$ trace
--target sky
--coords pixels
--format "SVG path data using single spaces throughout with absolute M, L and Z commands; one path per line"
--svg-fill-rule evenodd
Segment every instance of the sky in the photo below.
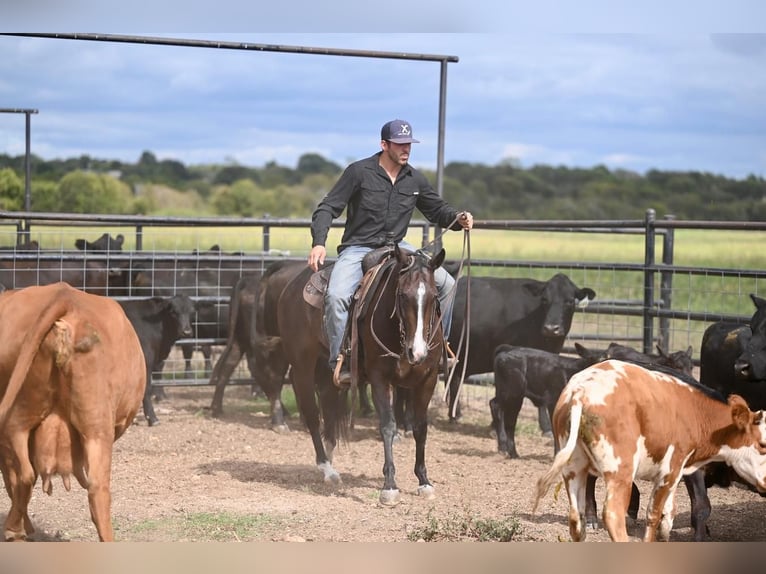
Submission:
M 446 80 L 444 160 L 493 165 L 509 160 L 525 168 L 538 164 L 588 168 L 600 165 L 643 173 L 651 169 L 716 173 L 734 178 L 766 177 L 766 34 L 736 22 L 685 29 L 644 26 L 604 26 L 497 31 L 490 26 L 468 26 L 469 31 L 412 32 L 389 17 L 385 25 L 398 31 L 324 32 L 130 32 L 93 27 L 114 34 L 240 43 L 455 56 L 459 61 L 444 65 Z M 0 35 L 0 108 L 39 110 L 31 116 L 31 150 L 45 160 L 86 156 L 135 163 L 144 151 L 188 164 L 233 163 L 259 167 L 270 161 L 292 168 L 304 153 L 316 153 L 343 166 L 380 150 L 380 126 L 394 117 L 409 120 L 419 144 L 413 144 L 411 164 L 435 170 L 438 155 L 439 94 L 442 65 L 438 62 L 152 45 Z M 25 152 L 25 114 L 0 113 L 0 154 L 21 155 Z M 451 29 L 452 23 L 438 23 L 434 28 Z M 83 28 L 69 24 L 69 31 Z

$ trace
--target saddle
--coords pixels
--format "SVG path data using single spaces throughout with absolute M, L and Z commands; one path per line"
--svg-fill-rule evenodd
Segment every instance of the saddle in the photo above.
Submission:
M 360 351 L 358 341 L 358 333 L 355 326 L 362 312 L 367 309 L 373 292 L 384 274 L 380 274 L 380 270 L 393 264 L 393 247 L 385 246 L 374 250 L 366 254 L 362 262 L 363 277 L 352 298 L 349 309 L 349 314 L 333 379 L 336 385 L 341 367 L 345 359 L 350 359 L 350 369 L 352 381 L 357 382 L 359 378 L 359 361 Z M 307 304 L 320 310 L 324 316 L 324 296 L 332 271 L 333 265 L 329 265 L 311 275 L 303 291 L 303 297 Z M 323 344 L 327 345 L 326 334 L 322 328 L 321 339 Z

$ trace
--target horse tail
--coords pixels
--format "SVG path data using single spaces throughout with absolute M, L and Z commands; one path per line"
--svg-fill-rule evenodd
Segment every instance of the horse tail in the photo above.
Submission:
M 562 469 L 569 461 L 576 447 L 579 436 L 580 421 L 582 417 L 583 407 L 579 402 L 571 406 L 570 415 L 569 435 L 566 445 L 557 453 L 551 466 L 547 472 L 538 479 L 536 497 L 533 505 L 532 514 L 535 513 L 539 502 L 547 493 L 550 488 L 562 473 Z
M 347 384 L 340 388 L 336 387 L 330 383 L 331 387 L 322 392 L 320 391 L 322 406 L 321 412 L 323 416 L 324 424 L 322 436 L 325 441 L 336 442 L 342 441 L 344 444 L 348 444 L 349 431 L 351 418 L 351 407 L 349 399 L 349 389 Z

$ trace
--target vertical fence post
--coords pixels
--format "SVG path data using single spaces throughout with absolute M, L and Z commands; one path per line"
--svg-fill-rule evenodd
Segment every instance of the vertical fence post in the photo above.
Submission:
M 664 269 L 660 274 L 660 303 L 662 308 L 668 310 L 672 309 L 672 289 L 673 273 Z M 672 266 L 674 259 L 674 228 L 666 228 L 663 238 L 663 248 L 662 261 L 664 265 Z M 660 339 L 660 343 L 662 347 L 666 352 L 670 352 L 670 319 L 666 317 L 659 318 Z M 675 215 L 665 215 L 664 219 L 670 221 L 675 219 Z
M 264 254 L 268 254 L 270 250 L 270 226 L 268 223 L 264 223 L 262 230 L 262 234 L 263 240 L 262 239 L 263 246 L 263 250 Z M 268 214 L 264 214 L 264 218 L 268 218 Z
M 645 249 L 644 272 L 644 293 L 643 316 L 643 353 L 651 353 L 654 337 L 653 318 L 654 296 L 654 271 L 652 267 L 655 263 L 655 240 L 656 236 L 655 221 L 655 209 L 647 209 L 645 217 Z

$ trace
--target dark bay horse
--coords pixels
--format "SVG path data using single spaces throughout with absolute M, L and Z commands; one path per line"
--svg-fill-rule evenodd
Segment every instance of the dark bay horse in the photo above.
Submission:
M 341 483 L 340 475 L 332 466 L 333 453 L 339 438 L 345 438 L 348 430 L 349 413 L 348 402 L 348 388 L 340 389 L 333 384 L 331 371 L 328 364 L 328 350 L 322 323 L 322 310 L 308 304 L 303 297 L 303 290 L 314 272 L 304 263 L 302 268 L 285 286 L 278 298 L 276 307 L 277 325 L 282 342 L 282 348 L 291 367 L 290 376 L 300 414 L 310 433 L 315 451 L 317 467 L 323 472 L 325 482 Z
M 382 276 L 372 289 L 370 301 L 354 311 L 353 319 L 358 330 L 361 348 L 358 371 L 369 383 L 384 445 L 384 484 L 379 497 L 381 504 L 392 506 L 400 501 L 400 493 L 395 481 L 395 467 L 393 457 L 393 442 L 397 432 L 393 397 L 395 388 L 406 389 L 411 404 L 413 417 L 413 435 L 416 442 L 416 457 L 414 471 L 419 483 L 418 494 L 427 498 L 433 498 L 434 490 L 426 475 L 425 450 L 427 434 L 427 411 L 438 378 L 440 361 L 443 357 L 444 345 L 434 272 L 442 263 L 445 254 L 443 249 L 431 258 L 422 252 L 408 253 L 395 246 L 392 261 L 381 272 Z M 354 369 L 352 355 L 352 374 Z

